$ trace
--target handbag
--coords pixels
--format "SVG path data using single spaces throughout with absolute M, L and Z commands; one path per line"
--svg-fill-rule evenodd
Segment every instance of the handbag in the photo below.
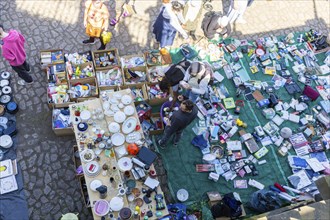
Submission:
M 107 31 L 103 31 L 101 35 L 102 42 L 105 44 L 109 43 L 110 42 L 112 37 L 112 33 Z
M 130 15 L 136 14 L 136 12 L 134 8 L 134 4 L 135 2 L 134 0 L 133 4 L 124 3 L 122 7 L 123 9 L 123 11 L 122 16 L 125 17 L 132 16 Z

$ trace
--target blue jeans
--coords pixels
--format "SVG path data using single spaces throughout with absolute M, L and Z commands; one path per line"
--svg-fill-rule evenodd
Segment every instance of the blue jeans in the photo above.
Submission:
M 195 103 L 197 99 L 199 96 L 199 94 L 196 94 L 194 93 L 190 90 L 186 90 L 184 94 L 185 97 L 188 97 L 188 99 Z

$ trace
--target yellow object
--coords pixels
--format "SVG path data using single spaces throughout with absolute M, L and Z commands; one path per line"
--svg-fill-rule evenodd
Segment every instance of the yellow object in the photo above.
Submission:
M 110 42 L 112 37 L 112 33 L 107 31 L 103 31 L 102 34 L 101 33 L 103 43 L 106 44 Z
M 237 127 L 238 126 L 246 128 L 247 126 L 247 124 L 242 121 L 243 120 L 237 119 L 236 120 Z
M 140 215 L 140 208 L 141 207 L 137 206 L 135 207 L 135 211 L 139 213 Z

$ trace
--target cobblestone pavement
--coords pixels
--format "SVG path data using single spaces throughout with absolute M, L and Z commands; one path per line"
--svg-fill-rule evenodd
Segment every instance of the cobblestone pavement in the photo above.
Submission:
M 83 9 L 83 2 L 76 0 L 14 0 L 0 0 L 0 20 L 6 28 L 19 29 L 27 38 L 27 45 L 28 60 L 33 66 L 32 70 L 35 81 L 33 85 L 23 87 L 16 84 L 18 76 L 15 76 L 12 83 L 15 99 L 19 104 L 20 110 L 17 116 L 18 132 L 18 159 L 23 171 L 24 185 L 28 203 L 30 219 L 59 219 L 63 213 L 72 212 L 79 212 L 80 219 L 91 219 L 91 213 L 84 207 L 78 182 L 75 178 L 72 156 L 73 137 L 56 137 L 51 128 L 51 113 L 46 102 L 46 78 L 45 73 L 41 71 L 38 58 L 39 50 L 51 48 L 62 48 L 67 52 L 78 52 L 97 49 L 99 45 L 84 46 L 80 43 L 85 37 L 82 23 Z M 255 0 L 252 6 L 248 8 L 245 14 L 246 24 L 238 24 L 233 26 L 233 37 L 249 39 L 271 35 L 285 35 L 292 31 L 303 31 L 313 28 L 325 33 L 329 31 L 330 15 L 329 0 L 274 0 L 270 1 L 262 0 Z M 160 1 L 152 0 L 136 0 L 135 6 L 137 14 L 130 18 L 125 18 L 119 25 L 118 31 L 111 28 L 114 35 L 109 47 L 118 48 L 120 55 L 135 54 L 153 46 L 153 37 L 150 30 L 160 8 Z M 221 11 L 228 8 L 228 1 L 212 0 L 214 8 Z M 112 18 L 114 17 L 116 1 L 107 1 Z M 10 70 L 9 65 L 5 62 L 0 62 L 0 70 Z M 162 174 L 161 179 L 166 188 L 166 176 Z M 179 38 L 174 45 L 179 45 L 183 42 Z M 158 168 L 164 174 L 161 164 Z

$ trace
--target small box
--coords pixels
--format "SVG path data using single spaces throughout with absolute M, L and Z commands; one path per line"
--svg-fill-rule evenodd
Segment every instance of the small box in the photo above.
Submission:
M 150 121 L 151 124 L 154 125 L 154 129 L 150 129 L 149 132 L 150 135 L 159 135 L 163 133 L 164 131 L 164 124 L 160 116 L 160 113 L 152 113 L 149 121 Z
M 72 123 L 70 127 L 57 128 L 56 125 L 55 127 L 56 123 L 55 118 L 54 111 L 58 112 L 60 108 L 56 108 L 56 106 L 52 111 L 52 128 L 53 132 L 57 135 L 55 136 L 61 136 L 74 135 L 74 133 L 72 125 Z M 61 120 L 59 120 L 59 123 L 61 123 Z
M 83 94 L 83 92 L 77 93 L 76 95 L 70 94 L 70 100 L 73 101 L 77 101 L 78 98 L 88 98 L 97 97 L 99 96 L 98 87 L 96 80 L 96 78 L 92 77 L 93 78 L 80 79 L 79 81 L 72 83 L 70 83 L 69 88 L 69 89 L 73 91 L 76 90 L 73 88 L 77 85 L 84 85 L 87 87 L 86 92 L 86 94 Z M 88 91 L 90 92 L 87 92 Z
M 143 120 L 147 120 L 150 119 L 151 115 L 152 107 L 144 101 L 136 105 L 136 111 L 138 116 L 140 120 L 141 123 Z
M 117 48 L 110 48 L 112 49 L 93 51 L 92 53 L 93 61 L 95 69 L 96 70 L 105 70 L 117 67 L 120 67 L 120 60 Z
M 215 181 L 213 182 L 217 182 L 219 179 L 220 175 L 214 172 L 210 172 L 208 178 L 209 179 Z

